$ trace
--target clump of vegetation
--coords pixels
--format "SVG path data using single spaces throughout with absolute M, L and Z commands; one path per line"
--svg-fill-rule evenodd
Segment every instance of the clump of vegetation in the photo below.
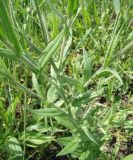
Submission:
M 0 102 L 0 160 L 7 160 L 76 160 L 129 160 L 133 159 L 133 65 L 132 61 L 133 45 L 133 9 L 133 0 L 110 0 L 59 0 L 0 0 Z

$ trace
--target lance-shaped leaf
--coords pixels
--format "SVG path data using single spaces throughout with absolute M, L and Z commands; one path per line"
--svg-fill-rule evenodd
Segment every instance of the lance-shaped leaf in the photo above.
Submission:
M 91 78 L 92 79 L 96 79 L 104 77 L 102 78 L 107 77 L 111 75 L 112 75 L 117 79 L 119 80 L 121 84 L 123 83 L 122 79 L 119 74 L 119 73 L 114 70 L 113 70 L 109 68 L 103 69 L 102 68 L 98 70 Z M 87 81 L 84 86 L 84 87 L 88 86 L 88 85 L 90 82 L 91 81 Z
M 46 64 L 50 59 L 56 52 L 60 44 L 64 34 L 64 30 L 63 30 L 58 34 L 60 35 L 56 35 L 58 36 L 48 44 L 44 51 L 44 54 L 40 57 L 39 62 L 41 68 L 43 71 L 43 67 L 44 68 Z
M 88 103 L 91 99 L 90 97 L 91 95 L 90 91 L 86 91 L 86 92 L 80 94 L 75 98 L 73 99 L 72 104 L 74 107 L 79 107 L 84 104 Z
M 37 93 L 40 97 L 43 97 L 43 93 L 40 85 L 39 84 L 35 74 L 33 72 L 32 76 L 32 80 L 33 86 Z
M 78 90 L 82 90 L 83 88 L 83 87 L 80 81 L 76 79 L 66 76 L 62 75 L 59 76 L 61 81 L 63 82 L 61 83 L 67 83 L 72 86 L 73 86 Z
M 131 154 L 127 156 L 122 159 L 123 160 L 132 160 L 133 158 L 133 154 Z
M 43 108 L 45 109 L 40 109 L 30 110 L 31 113 L 36 116 L 41 116 L 42 118 L 45 117 L 53 117 L 61 115 L 63 113 L 61 111 L 55 108 Z
M 119 74 L 117 74 L 119 73 L 114 70 L 108 68 L 106 69 L 97 71 L 93 77 L 93 78 L 97 78 L 109 76 L 111 74 L 122 83 L 123 83 L 123 82 Z
M 7 141 L 5 143 L 5 150 L 13 156 L 15 157 L 13 158 L 17 158 L 20 157 L 18 158 L 22 157 L 22 149 L 20 145 L 18 140 L 14 137 L 9 137 Z
M 17 52 L 15 53 L 19 54 L 22 54 L 22 49 L 19 42 L 14 30 L 12 25 L 11 20 L 8 14 L 7 8 L 6 7 L 5 2 L 6 1 L 2 0 L 0 2 L 0 18 L 2 22 L 2 24 L 0 24 L 0 28 L 3 27 L 4 27 L 4 29 L 10 42 L 12 43 Z
M 120 9 L 120 0 L 113 0 L 113 3 L 114 9 L 117 15 L 118 13 L 119 15 Z
M 74 16 L 72 15 L 76 13 L 79 6 L 79 0 L 68 0 L 68 4 L 67 9 L 68 15 L 71 16 L 69 17 Z
M 8 128 L 9 127 L 13 126 L 15 119 L 15 110 L 19 101 L 19 99 L 20 98 L 16 97 L 8 108 L 7 111 L 6 110 L 4 117 L 5 115 L 6 124 L 8 124 Z
M 77 149 L 79 144 L 79 137 L 76 137 L 64 147 L 61 152 L 60 152 L 56 155 L 59 156 L 65 155 L 71 153 Z
M 59 97 L 59 93 L 54 85 L 53 85 L 48 89 L 47 96 L 47 100 L 50 104 L 51 103 L 55 102 L 58 98 Z
M 15 53 L 7 49 L 0 48 L 0 56 L 9 58 L 10 59 L 14 60 L 18 60 L 18 58 Z
M 91 60 L 87 53 L 85 49 L 83 51 L 83 60 L 84 70 L 83 74 L 84 72 L 84 81 L 86 81 L 91 77 L 92 73 L 92 69 Z

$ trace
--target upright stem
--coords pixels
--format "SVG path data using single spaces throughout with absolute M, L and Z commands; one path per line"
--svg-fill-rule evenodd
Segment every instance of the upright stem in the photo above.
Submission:
M 46 46 L 48 44 L 47 33 L 46 32 L 46 28 L 43 22 L 42 15 L 41 14 L 37 0 L 34 0 L 36 7 L 38 15 L 40 22 L 42 32 L 45 44 Z
M 24 140 L 23 153 L 23 160 L 25 160 L 26 146 L 25 142 L 26 140 L 26 126 L 27 114 L 27 110 L 26 112 L 27 106 L 27 96 L 25 92 L 24 97 L 24 105 L 23 109 L 24 113 Z

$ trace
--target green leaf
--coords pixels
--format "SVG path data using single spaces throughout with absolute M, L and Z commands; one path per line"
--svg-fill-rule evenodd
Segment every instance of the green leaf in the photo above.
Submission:
M 99 70 L 96 72 L 92 78 L 92 79 L 95 78 L 93 79 L 98 78 L 99 78 L 103 77 L 108 76 L 111 74 L 122 83 L 123 83 L 123 82 L 119 74 L 117 74 L 119 73 L 109 68 L 106 69 L 100 70 Z
M 116 14 L 119 14 L 120 10 L 120 0 L 113 0 L 113 4 Z
M 43 97 L 43 91 L 42 93 L 41 87 L 38 82 L 35 74 L 33 72 L 32 76 L 32 80 L 33 86 L 37 93 L 40 97 Z
M 133 158 L 133 154 L 131 154 L 127 156 L 122 159 L 123 160 L 132 160 Z
M 116 48 L 117 45 L 119 40 L 120 40 L 119 36 L 120 38 L 120 32 L 121 34 L 123 27 L 124 29 L 125 21 L 123 23 L 121 26 L 121 27 L 118 32 L 117 32 L 119 25 L 120 21 L 119 20 L 119 16 L 118 14 L 113 28 L 113 29 L 110 41 L 108 47 L 107 53 L 106 53 L 103 66 L 106 67 L 107 67 L 110 62 L 111 62 L 111 58 L 115 48 Z
M 63 146 L 65 146 L 70 142 L 72 142 L 70 141 L 74 138 L 72 137 L 59 137 L 61 138 L 57 138 L 58 145 L 59 144 Z
M 102 95 L 104 92 L 104 87 L 103 87 L 99 89 L 91 93 L 91 94 L 90 98 L 93 99 L 97 97 Z
M 76 14 L 77 11 L 79 6 L 79 0 L 75 0 L 74 7 L 74 12 L 73 10 L 74 14 Z
M 74 86 L 77 90 L 81 90 L 82 92 L 83 87 L 80 81 L 76 79 L 62 75 L 59 76 L 61 81 L 65 83 L 65 82 L 69 84 L 70 85 Z
M 3 83 L 9 84 L 11 86 L 15 88 L 17 88 L 17 90 L 20 90 L 26 92 L 39 98 L 42 99 L 42 97 L 41 97 L 35 93 L 33 92 L 29 89 L 17 81 L 14 79 L 16 79 L 10 72 L 3 61 L 0 59 L 0 76 L 1 74 L 0 80 L 4 82 Z
M 42 54 L 42 50 L 38 47 L 35 45 L 36 44 L 29 40 L 29 37 L 27 37 L 24 35 L 23 35 L 29 46 L 36 54 L 41 55 Z M 30 38 L 31 40 L 31 37 Z
M 107 99 L 110 100 L 112 95 L 113 90 L 113 86 L 114 84 L 112 80 L 108 81 L 107 94 Z
M 54 12 L 52 13 L 58 16 L 59 19 L 60 17 L 61 22 L 63 22 L 66 26 L 67 24 L 66 23 L 66 19 L 65 18 L 56 7 L 54 4 L 54 3 L 51 2 L 51 0 L 46 0 L 46 3 L 47 1 L 49 8 Z
M 25 140 L 27 141 L 34 144 L 35 145 L 39 145 L 50 142 L 52 139 L 53 141 L 52 137 L 48 136 L 50 137 L 42 137 L 39 135 L 35 137 L 29 137 Z
M 90 91 L 86 91 L 86 92 L 80 94 L 75 98 L 73 99 L 72 104 L 74 107 L 79 107 L 84 104 L 88 103 L 91 99 L 90 100 L 91 92 Z
M 85 49 L 83 49 L 83 57 L 84 71 L 84 81 L 86 81 L 91 77 L 92 73 L 92 67 L 90 58 L 89 58 L 87 53 Z
M 42 71 L 43 69 L 44 68 L 46 64 L 50 59 L 56 52 L 59 46 L 64 35 L 64 30 L 62 30 L 57 36 L 57 37 L 48 44 L 44 51 L 44 52 L 43 56 L 42 54 L 39 60 L 39 63 L 40 65 Z
M 17 105 L 19 101 L 19 99 L 20 98 L 16 97 L 8 108 L 6 112 L 5 113 L 5 118 L 7 122 L 8 126 L 9 127 L 13 126 L 13 124 L 15 120 L 15 112 Z
M 41 123 L 37 122 L 39 123 L 36 123 L 27 127 L 27 131 L 35 131 L 41 133 L 39 134 L 43 133 L 42 134 L 50 132 L 62 132 L 65 130 L 57 128 L 59 126 L 55 127 L 57 126 L 53 127 L 55 126 L 50 127 L 52 126 L 44 126 L 44 124 L 40 122 Z
M 91 134 L 86 126 L 82 126 L 82 128 L 85 133 L 89 139 L 97 145 L 99 146 L 99 145 L 96 141 L 92 134 Z
M 80 48 L 80 47 L 85 41 L 92 30 L 90 29 L 89 28 L 79 42 L 75 48 L 74 51 L 78 51 L 76 50 Z
M 68 12 L 69 17 L 74 16 L 72 15 L 76 14 L 77 11 L 79 6 L 79 0 L 68 0 L 67 12 Z
M 27 144 L 29 142 L 35 145 L 39 145 L 50 142 L 55 139 L 54 138 L 53 136 L 47 136 L 34 131 L 31 131 L 27 133 L 26 138 L 27 139 L 25 139 Z M 21 139 L 24 139 L 24 135 L 22 135 Z
M 59 95 L 59 93 L 56 88 L 56 87 L 52 85 L 48 90 L 47 95 L 47 100 L 49 103 L 53 103 L 54 102 L 58 99 Z
M 42 15 L 39 7 L 38 0 L 34 0 L 36 7 L 36 8 L 40 22 L 40 26 L 41 26 L 42 33 L 44 40 L 45 44 L 49 43 L 48 42 L 48 36 L 47 38 L 48 33 L 47 29 L 45 28 L 47 28 L 45 23 L 47 22 L 42 21 L 46 18 L 44 18 L 44 14 L 43 17 L 44 19 L 42 19 Z
M 67 9 L 68 15 L 71 17 L 73 13 L 74 8 L 75 0 L 68 0 L 68 4 Z
M 99 11 L 97 6 L 97 2 L 95 3 L 94 4 L 94 15 L 96 24 L 99 25 Z
M 94 99 L 99 96 L 102 95 L 102 94 L 104 90 L 104 88 L 102 88 L 98 90 L 93 92 L 87 91 L 84 92 L 79 94 L 76 98 L 73 98 L 72 103 L 73 106 L 76 107 L 80 107 L 82 105 L 87 104 Z
M 68 54 L 69 50 L 69 49 L 72 43 L 72 35 L 70 35 L 66 43 L 66 46 L 65 46 L 63 54 L 65 58 Z
M 115 55 L 112 59 L 113 60 L 117 57 L 119 57 L 125 54 L 125 53 L 133 48 L 133 40 L 128 44 Z
M 42 109 L 38 109 L 32 110 L 29 111 L 35 115 L 43 117 L 54 117 L 62 114 L 62 112 L 55 108 L 46 108 Z
M 0 48 L 0 56 L 1 56 L 14 60 L 18 60 L 18 58 L 15 53 L 14 53 L 11 51 L 7 49 Z
M 58 122 L 59 123 L 72 131 L 76 128 L 75 127 L 70 118 L 69 119 L 69 115 L 65 115 L 64 114 L 60 115 L 57 115 L 55 118 Z
M 106 125 L 110 125 L 112 122 L 115 116 L 116 110 L 116 109 L 119 105 L 119 103 L 114 103 L 111 107 L 111 108 L 106 114 L 103 120 L 103 124 Z
M 62 151 L 57 154 L 57 156 L 61 156 L 71 153 L 77 149 L 79 144 L 79 138 L 78 137 L 74 138 L 73 140 L 70 140 L 72 141 L 68 143 L 62 150 Z
M 89 154 L 89 150 L 86 151 L 81 153 L 80 160 L 86 160 L 88 158 Z
M 0 0 L 0 18 L 3 24 L 4 28 L 9 40 L 13 45 L 16 50 L 16 52 L 18 55 L 22 54 L 22 49 L 19 42 L 14 30 L 11 22 L 10 16 L 7 14 L 9 13 L 6 7 L 5 1 L 4 0 Z M 0 27 L 1 29 L 1 25 Z
M 27 65 L 30 69 L 31 71 L 37 74 L 40 72 L 40 69 L 37 63 L 33 60 L 31 56 L 30 57 L 27 53 L 23 53 L 25 54 L 21 55 L 21 61 Z
M 59 23 L 58 18 L 55 14 L 49 16 L 54 16 L 52 18 L 50 17 L 51 18 L 51 22 L 53 26 L 53 28 L 52 26 L 53 30 L 51 34 L 51 37 L 54 38 L 55 38 L 59 31 Z
M 133 31 L 130 33 L 129 32 L 128 38 L 127 36 L 126 42 L 129 42 L 133 40 Z
M 16 157 L 22 157 L 22 152 L 23 154 L 22 149 L 18 141 L 15 137 L 9 137 L 7 141 L 5 143 L 5 150 L 12 155 L 14 155 Z

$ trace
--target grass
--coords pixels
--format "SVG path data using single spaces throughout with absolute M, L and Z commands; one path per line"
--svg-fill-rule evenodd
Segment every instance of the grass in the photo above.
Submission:
M 64 0 L 60 1 L 52 0 L 5 0 L 0 0 L 0 7 L 0 98 L 0 160 L 16 160 L 20 159 L 25 160 L 53 160 L 62 160 L 101 160 L 105 159 L 110 160 L 125 160 L 132 159 L 133 155 L 133 110 L 133 75 L 132 53 L 133 49 L 133 27 L 132 10 L 133 4 L 131 0 L 126 1 L 122 0 L 113 0 L 109 1 L 105 0 L 98 1 L 88 0 Z

